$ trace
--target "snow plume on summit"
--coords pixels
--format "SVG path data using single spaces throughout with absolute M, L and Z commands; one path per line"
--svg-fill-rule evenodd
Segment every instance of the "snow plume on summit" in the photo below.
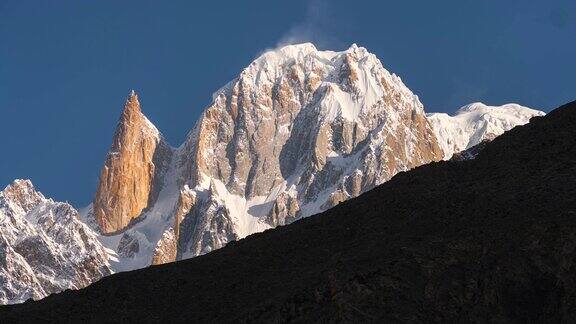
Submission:
M 329 29 L 334 28 L 335 22 L 331 19 L 331 9 L 327 0 L 310 0 L 307 5 L 303 20 L 291 26 L 287 32 L 279 38 L 274 49 L 268 49 L 267 51 L 279 49 L 286 46 L 309 42 L 313 43 L 320 48 L 341 48 L 345 46 L 345 43 L 334 37 L 333 33 L 329 33 Z

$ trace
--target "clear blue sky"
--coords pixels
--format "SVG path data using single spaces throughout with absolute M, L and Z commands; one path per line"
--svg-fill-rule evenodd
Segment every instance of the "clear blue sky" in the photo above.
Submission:
M 90 202 L 125 98 L 131 88 L 137 90 L 144 110 L 173 146 L 179 145 L 202 111 L 210 103 L 211 93 L 232 79 L 262 51 L 283 42 L 312 41 L 321 49 L 343 50 L 353 42 L 367 48 L 379 57 L 387 69 L 400 75 L 407 85 L 419 95 L 427 110 L 452 112 L 460 106 L 475 101 L 496 104 L 515 102 L 547 111 L 576 98 L 576 0 L 542 1 L 517 0 L 497 1 L 193 1 L 38 1 L 0 0 L 0 186 L 4 188 L 13 178 L 29 178 L 48 196 L 82 206 Z

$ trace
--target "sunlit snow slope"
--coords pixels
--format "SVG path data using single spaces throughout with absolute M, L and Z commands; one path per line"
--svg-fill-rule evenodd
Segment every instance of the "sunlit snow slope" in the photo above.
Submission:
M 516 104 L 507 104 L 500 106 L 490 106 L 477 102 L 462 107 L 453 116 L 443 113 L 431 113 L 426 115 L 432 125 L 439 143 L 443 150 L 445 159 L 451 158 L 453 154 L 466 150 L 478 144 L 484 140 L 491 140 L 516 126 L 527 124 L 531 117 L 544 115 L 543 112 L 529 108 Z

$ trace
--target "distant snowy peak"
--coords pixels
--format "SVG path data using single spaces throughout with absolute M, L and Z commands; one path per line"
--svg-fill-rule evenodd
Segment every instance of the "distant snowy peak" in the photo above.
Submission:
M 443 113 L 431 113 L 426 115 L 433 128 L 439 143 L 444 153 L 444 159 L 450 159 L 454 154 L 470 148 L 480 143 L 485 140 L 491 140 L 516 126 L 523 125 L 529 122 L 531 117 L 538 116 L 544 116 L 544 112 L 525 107 L 517 104 L 507 104 L 500 106 L 489 106 L 479 102 L 475 102 L 462 107 L 453 116 Z
M 287 92 L 293 89 L 293 83 L 298 83 L 305 86 L 295 99 L 301 102 L 311 99 L 313 94 L 319 98 L 319 114 L 324 116 L 329 121 L 339 117 L 349 120 L 353 120 L 361 114 L 369 114 L 370 110 L 384 96 L 391 93 L 400 96 L 402 100 L 414 101 L 414 108 L 423 112 L 423 107 L 416 96 L 406 87 L 398 76 L 387 71 L 377 57 L 365 48 L 353 44 L 347 49 L 343 51 L 335 51 L 319 50 L 311 43 L 289 45 L 265 52 L 243 69 L 239 76 L 213 94 L 214 103 L 227 98 L 235 86 L 245 91 L 252 91 L 256 100 L 265 97 L 270 100 L 275 100 L 270 95 L 274 86 L 279 87 Z M 261 107 L 271 108 L 269 103 L 260 100 Z
M 510 103 L 499 106 L 490 106 L 485 104 L 481 102 L 475 102 L 464 106 L 457 110 L 456 116 L 468 113 L 483 114 L 487 113 L 493 115 L 502 115 L 515 117 L 521 119 L 525 118 L 527 116 L 531 116 L 539 113 L 544 114 L 543 112 L 533 109 L 514 103 Z
M 39 299 L 49 294 L 67 289 L 76 289 L 84 287 L 110 273 L 107 253 L 96 237 L 95 233 L 80 221 L 77 211 L 69 204 L 54 201 L 46 198 L 36 190 L 29 180 L 16 180 L 0 192 L 0 304 L 23 302 L 30 298 Z
M 10 207 L 18 211 L 18 212 L 27 213 L 41 202 L 47 200 L 40 192 L 36 191 L 31 181 L 30 180 L 16 179 L 2 191 L 0 193 L 0 197 L 2 197 L 6 203 L 10 203 Z

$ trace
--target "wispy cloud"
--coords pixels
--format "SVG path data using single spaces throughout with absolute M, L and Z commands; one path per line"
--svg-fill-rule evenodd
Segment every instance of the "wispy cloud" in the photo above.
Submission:
M 276 47 L 306 42 L 311 42 L 321 49 L 335 49 L 344 45 L 342 41 L 338 40 L 333 29 L 338 25 L 333 21 L 328 2 L 324 0 L 310 0 L 306 9 L 305 15 L 303 20 L 293 25 L 277 42 Z

